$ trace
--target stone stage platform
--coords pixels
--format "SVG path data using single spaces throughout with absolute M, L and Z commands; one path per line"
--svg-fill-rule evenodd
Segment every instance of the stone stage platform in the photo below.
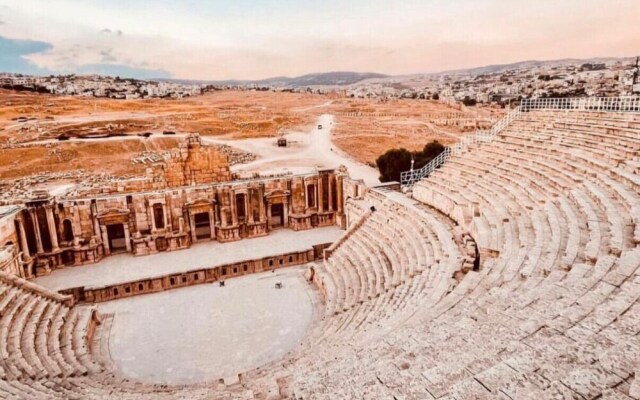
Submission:
M 183 272 L 201 268 L 209 268 L 247 260 L 279 255 L 281 254 L 309 249 L 314 245 L 333 242 L 339 238 L 344 231 L 334 226 L 301 231 L 294 231 L 287 229 L 276 230 L 267 236 L 242 240 L 228 243 L 213 242 L 198 242 L 189 249 L 137 257 L 127 254 L 119 254 L 108 257 L 96 264 L 65 268 L 53 271 L 50 275 L 37 278 L 33 282 L 52 290 L 61 290 L 83 286 L 88 288 L 100 287 Z
M 122 373 L 143 382 L 179 384 L 213 381 L 217 379 L 235 380 L 238 374 L 279 359 L 299 344 L 313 318 L 319 299 L 303 276 L 305 266 L 289 268 L 243 276 L 228 280 L 224 288 L 214 284 L 191 286 L 163 292 L 100 303 L 97 310 L 114 315 L 109 337 L 109 351 L 112 359 Z M 282 283 L 282 289 L 275 289 L 275 283 Z

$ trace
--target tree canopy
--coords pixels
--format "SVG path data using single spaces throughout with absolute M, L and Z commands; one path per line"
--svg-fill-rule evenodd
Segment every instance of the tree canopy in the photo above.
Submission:
M 423 167 L 444 150 L 444 146 L 437 141 L 433 141 L 426 144 L 421 151 L 412 152 L 403 148 L 395 148 L 389 150 L 377 158 L 376 164 L 380 172 L 380 182 L 400 181 L 400 174 L 404 171 L 408 171 L 411 167 L 411 159 L 414 158 L 414 169 L 418 169 Z

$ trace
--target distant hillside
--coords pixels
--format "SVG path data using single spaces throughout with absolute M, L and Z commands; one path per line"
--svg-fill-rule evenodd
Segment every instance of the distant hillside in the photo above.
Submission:
M 341 72 L 313 73 L 297 77 L 286 77 L 282 76 L 259 80 L 231 80 L 213 81 L 162 79 L 160 80 L 181 83 L 244 86 L 253 86 L 287 88 L 295 88 L 315 86 L 336 86 L 382 84 L 390 82 L 412 86 L 411 82 L 428 76 L 449 75 L 478 75 L 504 72 L 510 70 L 525 69 L 539 67 L 546 67 L 561 66 L 570 64 L 579 65 L 586 63 L 611 63 L 619 61 L 627 63 L 635 62 L 635 57 L 595 57 L 585 59 L 571 58 L 552 60 L 529 60 L 506 64 L 498 64 L 464 69 L 450 70 L 434 73 L 420 73 L 404 75 L 387 75 L 375 73 Z
M 235 80 L 213 81 L 194 81 L 167 79 L 165 81 L 185 83 L 211 84 L 216 85 L 248 86 L 250 85 L 274 87 L 289 87 L 294 88 L 312 86 L 340 86 L 353 84 L 367 79 L 376 78 L 385 78 L 387 75 L 375 73 L 341 72 L 329 72 L 327 73 L 314 73 L 296 77 L 276 77 L 260 80 Z
M 607 63 L 619 61 L 626 62 L 635 61 L 635 57 L 625 57 L 621 58 L 607 57 L 595 57 L 597 58 L 580 59 L 572 58 L 553 60 L 530 60 L 507 64 L 500 64 L 464 69 L 443 71 L 436 74 L 465 74 L 476 75 L 492 73 L 498 73 L 510 70 L 537 67 L 544 67 L 565 65 L 572 64 L 595 63 Z

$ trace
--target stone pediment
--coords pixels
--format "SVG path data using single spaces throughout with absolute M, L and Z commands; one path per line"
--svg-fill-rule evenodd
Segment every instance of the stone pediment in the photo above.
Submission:
M 215 200 L 203 199 L 199 199 L 197 200 L 191 201 L 186 203 L 186 206 L 189 207 L 210 206 L 216 202 Z
M 275 189 L 277 190 L 274 190 L 265 194 L 265 198 L 269 199 L 270 198 L 284 197 L 289 196 L 290 192 L 291 191 L 285 190 Z
M 98 213 L 97 216 L 99 218 L 115 217 L 120 216 L 128 216 L 130 212 L 128 209 L 111 209 Z
M 105 223 L 109 222 L 114 223 L 123 223 L 128 222 L 130 211 L 127 209 L 111 209 L 98 213 L 97 216 L 98 220 Z

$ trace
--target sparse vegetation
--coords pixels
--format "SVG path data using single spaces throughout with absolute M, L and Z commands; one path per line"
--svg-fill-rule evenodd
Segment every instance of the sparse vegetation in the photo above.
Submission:
M 376 160 L 376 164 L 380 173 L 380 182 L 399 181 L 401 172 L 411 169 L 411 160 L 414 159 L 414 169 L 418 169 L 423 167 L 444 150 L 444 146 L 439 141 L 433 141 L 426 144 L 421 151 L 412 152 L 402 148 L 390 149 L 382 155 Z
M 462 102 L 466 106 L 474 106 L 477 104 L 477 100 L 469 97 L 470 96 L 465 96 L 465 97 Z

